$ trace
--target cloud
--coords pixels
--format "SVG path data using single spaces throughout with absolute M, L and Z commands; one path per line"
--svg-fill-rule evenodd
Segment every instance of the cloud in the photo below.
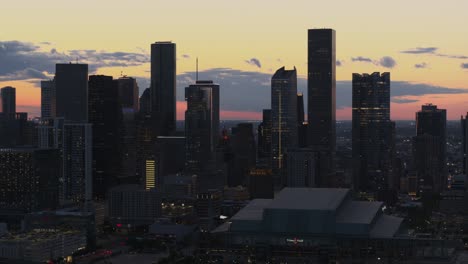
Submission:
M 41 72 L 35 69 L 29 68 L 0 76 L 0 81 L 13 81 L 17 80 L 40 79 L 46 79 L 50 77 L 43 72 Z
M 416 64 L 413 66 L 418 69 L 423 69 L 428 67 L 428 64 L 424 62 Z
M 462 63 L 461 66 L 462 69 L 468 69 L 468 63 Z
M 90 50 L 79 50 L 59 51 L 53 47 L 49 48 L 47 52 L 43 50 L 40 45 L 36 45 L 28 42 L 12 41 L 0 41 L 0 78 L 5 79 L 18 78 L 15 80 L 24 80 L 26 78 L 41 76 L 37 73 L 54 73 L 56 63 L 64 63 L 77 60 L 81 63 L 85 63 L 89 64 L 90 73 L 94 73 L 98 68 L 107 67 L 122 67 L 137 66 L 146 63 L 150 61 L 149 55 L 144 53 L 120 52 L 121 51 L 114 52 Z
M 337 60 L 336 62 L 336 66 L 340 67 L 341 65 L 342 67 L 343 62 L 341 60 Z
M 356 57 L 353 57 L 351 58 L 352 62 L 366 62 L 371 63 L 374 61 L 370 58 L 360 56 Z
M 380 59 L 379 64 L 383 67 L 388 68 L 392 68 L 396 66 L 396 62 L 393 58 L 388 56 L 385 56 Z
M 436 56 L 449 58 L 452 59 L 468 59 L 468 56 L 462 55 L 457 55 L 441 54 L 435 54 Z
M 256 58 L 252 58 L 249 60 L 245 60 L 246 63 L 257 67 L 260 68 L 261 68 L 261 64 L 259 60 Z
M 182 58 L 186 59 L 190 59 L 190 55 L 186 54 L 182 54 L 182 56 L 181 54 Z
M 422 54 L 433 53 L 439 49 L 436 47 L 417 47 L 417 48 L 401 51 L 400 51 L 401 53 L 414 54 Z
M 401 104 L 410 103 L 414 103 L 420 101 L 416 99 L 411 99 L 396 97 L 394 98 L 393 98 L 392 102 Z

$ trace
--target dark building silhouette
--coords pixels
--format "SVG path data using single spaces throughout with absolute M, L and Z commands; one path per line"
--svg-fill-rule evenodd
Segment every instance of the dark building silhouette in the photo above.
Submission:
M 129 77 L 123 77 L 118 79 L 117 80 L 119 91 L 119 99 L 122 110 L 122 121 L 120 131 L 120 139 L 122 167 L 119 173 L 119 182 L 130 183 L 135 183 L 137 173 L 137 122 L 139 106 L 139 102 L 138 98 L 139 90 L 136 79 Z
M 307 122 L 305 122 L 304 103 L 303 93 L 298 93 L 297 96 L 297 116 L 298 136 L 298 146 L 302 148 L 303 148 L 307 146 L 307 128 L 308 130 Z
M 272 199 L 274 196 L 274 188 L 273 177 L 271 169 L 267 168 L 258 167 L 250 169 L 248 176 L 248 184 L 247 184 L 251 200 L 252 199 Z
M 390 73 L 386 72 L 381 74 L 377 72 L 370 74 L 353 74 L 352 131 L 352 146 L 353 168 L 354 188 L 361 191 L 376 192 L 394 188 L 393 183 L 392 166 L 394 157 L 393 134 L 393 130 L 394 126 L 390 119 Z
M 41 119 L 55 118 L 56 116 L 56 95 L 55 84 L 54 80 L 49 80 L 45 81 L 41 81 Z
M 5 212 L 7 215 L 23 214 L 38 210 L 54 209 L 58 206 L 59 180 L 62 174 L 60 161 L 61 161 L 59 150 L 55 149 L 38 149 L 26 147 L 28 148 L 16 148 L 0 149 L 0 185 L 3 189 L 0 193 L 0 219 Z
M 16 90 L 14 87 L 8 86 L 0 89 L 0 94 L 2 106 L 2 113 L 5 115 L 14 115 L 16 112 Z
M 237 126 L 232 128 L 232 136 L 231 140 L 233 157 L 233 165 L 231 173 L 229 173 L 228 182 L 228 186 L 233 187 L 241 185 L 246 185 L 246 178 L 248 173 L 250 169 L 254 168 L 256 164 L 256 153 L 255 138 L 253 132 L 253 125 L 250 123 L 239 123 Z
M 34 143 L 34 125 L 32 121 L 28 121 L 28 113 L 12 113 L 8 114 L 4 113 L 0 113 L 0 147 L 32 146 Z
M 437 108 L 437 105 L 427 104 L 422 106 L 421 110 L 416 113 L 416 135 L 413 139 L 414 162 L 418 180 L 418 185 L 419 191 L 425 191 L 440 192 L 447 187 L 447 174 L 446 133 L 446 110 Z
M 258 148 L 257 146 L 258 158 L 257 162 L 271 168 L 271 151 L 272 141 L 271 143 L 272 137 L 271 139 L 272 133 L 271 135 L 272 128 L 271 109 L 263 109 L 263 116 L 262 121 L 259 125 L 257 129 L 257 140 Z
M 297 108 L 297 76 L 296 69 L 291 70 L 287 70 L 283 67 L 276 71 L 271 80 L 271 106 L 272 132 L 272 144 L 271 148 L 272 152 L 272 164 L 273 174 L 275 178 L 275 186 L 278 187 L 284 184 L 284 179 L 282 178 L 285 160 L 284 156 L 288 149 L 297 147 L 298 143 Z
M 287 169 L 286 178 L 286 187 L 316 187 L 317 161 L 317 153 L 310 149 L 306 148 L 297 148 L 295 149 L 289 149 L 286 155 L 286 165 Z
M 157 42 L 151 45 L 151 98 L 152 116 L 154 120 L 156 128 L 155 132 L 157 136 L 165 136 L 172 135 L 176 129 L 176 48 L 176 44 L 171 42 Z
M 151 112 L 151 90 L 150 88 L 146 88 L 142 94 L 139 101 L 139 113 L 142 114 L 150 114 Z
M 157 155 L 160 161 L 160 167 L 161 176 L 172 175 L 182 172 L 184 170 L 185 162 L 185 157 L 183 154 L 185 151 L 185 136 L 160 136 L 157 138 L 156 151 Z
M 81 122 L 87 122 L 88 118 L 88 64 L 69 64 L 56 64 L 55 82 L 56 98 L 56 116 L 65 118 L 66 121 Z
M 329 186 L 334 172 L 334 164 L 333 159 L 335 150 L 336 140 L 335 129 L 336 131 L 336 62 L 335 31 L 332 29 L 309 29 L 308 32 L 308 132 L 308 145 L 313 149 L 320 152 L 320 168 L 318 178 L 319 187 Z
M 119 93 L 119 85 L 118 81 L 113 80 L 112 76 L 96 75 L 91 75 L 89 78 L 88 90 L 89 88 L 88 99 L 89 106 L 88 110 L 89 116 L 89 121 L 92 125 L 93 159 L 93 195 L 95 199 L 104 199 L 107 192 L 111 187 L 117 184 L 118 176 L 122 168 L 121 141 L 122 117 L 122 110 Z
M 214 160 L 215 151 L 219 136 L 219 85 L 215 84 L 211 81 L 198 81 L 185 89 L 185 99 L 187 102 L 187 109 L 185 113 L 186 156 L 186 168 L 188 172 L 197 173 L 205 169 L 209 162 Z
M 462 145 L 463 165 L 463 174 L 468 175 L 468 112 L 464 119 L 463 115 L 461 118 L 462 138 Z

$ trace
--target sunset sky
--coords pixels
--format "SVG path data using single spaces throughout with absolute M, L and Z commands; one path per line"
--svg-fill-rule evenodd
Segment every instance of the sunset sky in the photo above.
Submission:
M 104 74 L 118 77 L 121 73 L 137 78 L 141 93 L 149 84 L 149 49 L 152 42 L 171 40 L 177 44 L 178 100 L 178 118 L 182 119 L 185 108 L 182 89 L 194 80 L 195 60 L 199 58 L 200 79 L 212 79 L 221 85 L 221 116 L 225 119 L 260 119 L 261 108 L 269 108 L 271 74 L 282 66 L 298 69 L 298 90 L 306 92 L 307 28 L 332 28 L 336 30 L 337 46 L 337 119 L 351 119 L 351 73 L 391 72 L 392 86 L 392 119 L 414 119 L 415 113 L 423 103 L 433 103 L 448 110 L 449 119 L 457 119 L 468 111 L 468 1 L 405 0 L 381 1 L 361 0 L 357 1 L 269 0 L 238 0 L 234 1 L 214 0 L 181 1 L 135 0 L 86 0 L 74 1 L 52 0 L 2 1 L 0 12 L 0 85 L 17 87 L 17 109 L 35 116 L 40 115 L 40 80 L 54 77 L 55 63 L 72 61 L 90 64 L 90 74 Z

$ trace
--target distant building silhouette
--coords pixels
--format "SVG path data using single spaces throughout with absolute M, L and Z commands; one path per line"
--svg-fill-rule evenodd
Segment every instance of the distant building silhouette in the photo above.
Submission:
M 209 81 L 198 81 L 194 84 L 192 84 L 185 89 L 185 99 L 187 102 L 187 109 L 185 113 L 186 157 L 186 171 L 193 173 L 200 172 L 205 169 L 209 162 L 213 161 L 216 148 L 219 136 L 219 101 L 220 103 L 219 85 Z
M 284 156 L 288 149 L 297 147 L 298 143 L 297 108 L 297 76 L 296 69 L 291 70 L 287 70 L 283 67 L 276 71 L 271 80 L 271 108 L 272 130 L 272 144 L 271 148 L 272 152 L 272 164 L 273 174 L 275 178 L 275 187 L 279 187 L 284 184 L 284 180 L 283 176 L 284 172 L 285 157 Z
M 390 118 L 390 73 L 386 72 L 381 74 L 377 72 L 370 74 L 353 74 L 352 131 L 352 148 L 353 168 L 354 188 L 361 191 L 376 192 L 396 188 L 392 183 L 393 179 L 392 168 L 394 156 L 393 133 L 394 125 Z
M 271 168 L 271 153 L 272 141 L 271 143 L 272 137 L 272 126 L 271 109 L 263 109 L 263 115 L 262 122 L 259 124 L 257 134 L 257 154 L 258 158 L 257 162 L 262 164 L 270 168 Z
M 65 118 L 65 120 L 75 122 L 88 122 L 88 64 L 69 64 L 56 64 L 55 82 L 56 96 L 56 116 Z
M 308 126 L 306 121 L 305 123 L 304 102 L 303 93 L 298 93 L 297 96 L 297 116 L 298 136 L 298 146 L 303 148 L 308 146 L 307 145 L 307 132 Z
M 55 84 L 54 80 L 48 80 L 46 81 L 41 81 L 41 118 L 45 119 L 54 118 L 56 117 L 56 95 Z
M 334 156 L 336 141 L 336 136 L 335 134 L 336 126 L 336 32 L 332 29 L 308 29 L 308 117 L 308 126 L 309 134 L 307 144 L 316 151 L 321 152 L 319 176 L 317 174 L 319 187 L 326 187 L 332 182 L 331 178 L 334 172 Z
M 446 137 L 447 132 L 446 125 L 446 109 L 440 109 L 435 105 L 427 104 L 422 106 L 421 110 L 416 113 L 416 135 L 413 139 L 414 162 L 416 169 L 418 179 L 419 191 L 425 191 L 440 192 L 447 188 L 447 165 Z
M 157 42 L 151 45 L 151 100 L 152 114 L 156 127 L 155 132 L 157 136 L 165 136 L 172 135 L 176 129 L 176 48 L 176 44 L 171 42 Z
M 5 115 L 14 115 L 16 112 L 16 88 L 9 86 L 0 89 L 0 94 L 2 106 L 2 113 Z
M 316 183 L 317 155 L 313 150 L 306 148 L 297 148 L 295 149 L 289 149 L 286 155 L 286 165 L 287 169 L 286 178 L 286 187 L 315 187 Z
M 240 123 L 232 129 L 232 136 L 231 141 L 233 156 L 233 164 L 232 171 L 229 175 L 228 179 L 228 186 L 234 187 L 241 185 L 246 185 L 246 178 L 248 173 L 250 169 L 254 168 L 256 164 L 256 147 L 255 140 L 253 132 L 253 127 L 252 123 Z

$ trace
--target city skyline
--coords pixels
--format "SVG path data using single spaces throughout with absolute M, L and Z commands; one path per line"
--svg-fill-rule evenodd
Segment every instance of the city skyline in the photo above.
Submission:
M 221 85 L 221 119 L 261 119 L 261 109 L 269 108 L 268 101 L 262 99 L 268 93 L 269 83 L 274 70 L 283 66 L 290 68 L 296 66 L 298 73 L 298 90 L 306 95 L 307 49 L 307 29 L 324 27 L 336 29 L 337 47 L 337 120 L 351 120 L 351 73 L 391 71 L 392 75 L 392 120 L 413 120 L 419 105 L 431 102 L 447 109 L 448 119 L 456 120 L 465 112 L 463 106 L 468 100 L 468 57 L 466 29 L 459 26 L 468 20 L 462 13 L 468 3 L 444 4 L 433 1 L 426 2 L 424 12 L 419 12 L 419 4 L 397 1 L 387 5 L 385 14 L 363 14 L 358 11 L 363 7 L 372 8 L 379 5 L 370 1 L 355 3 L 340 3 L 340 8 L 336 8 L 336 3 L 312 3 L 297 0 L 292 7 L 286 10 L 274 0 L 268 9 L 262 8 L 261 4 L 242 1 L 235 5 L 209 1 L 187 2 L 182 9 L 175 3 L 145 3 L 144 11 L 138 7 L 144 5 L 138 1 L 112 6 L 117 10 L 139 11 L 138 19 L 121 20 L 117 12 L 104 12 L 105 3 L 93 4 L 93 9 L 78 9 L 75 15 L 71 7 L 57 1 L 29 2 L 30 9 L 24 10 L 16 3 L 3 4 L 5 15 L 0 18 L 0 22 L 16 27 L 6 27 L 0 36 L 0 57 L 4 67 L 0 73 L 0 85 L 17 87 L 18 109 L 38 117 L 40 109 L 40 81 L 53 76 L 55 63 L 81 62 L 89 64 L 91 74 L 103 74 L 118 77 L 122 74 L 137 78 L 141 94 L 150 84 L 150 44 L 156 41 L 171 40 L 178 45 L 177 62 L 177 118 L 182 119 L 186 107 L 182 96 L 184 88 L 195 80 L 195 59 L 199 58 L 200 79 L 211 79 Z M 209 19 L 196 15 L 203 10 L 216 10 Z M 76 18 L 80 10 L 88 13 L 86 23 Z M 245 91 L 253 91 L 250 99 L 235 96 Z M 184 20 L 169 20 L 176 11 Z M 95 25 L 110 25 L 102 35 L 102 27 Z M 50 27 L 60 21 L 60 26 Z M 180 21 L 192 21 L 188 25 Z M 398 20 L 393 14 L 398 13 Z

